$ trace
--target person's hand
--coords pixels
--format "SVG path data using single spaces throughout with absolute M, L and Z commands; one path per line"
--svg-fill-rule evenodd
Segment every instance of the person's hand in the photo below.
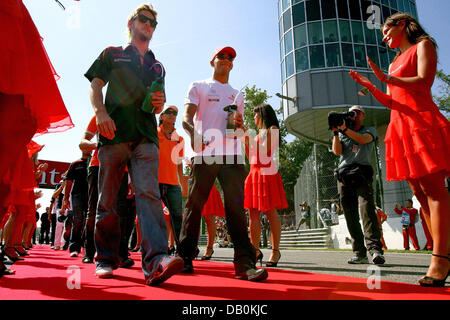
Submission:
M 345 121 L 343 121 L 343 124 L 337 127 L 337 130 L 343 131 L 347 128 L 346 125 Z M 335 129 L 334 127 L 332 130 L 334 131 L 333 129 Z
M 351 70 L 349 73 L 350 77 L 359 84 L 365 87 L 369 87 L 367 88 L 373 87 L 373 85 L 368 78 L 365 77 L 358 73 L 358 72 Z
M 48 163 L 42 163 L 41 165 L 40 163 L 37 169 L 38 171 L 43 172 L 47 170 L 48 168 Z
M 193 151 L 198 153 L 202 151 L 208 146 L 210 142 L 208 141 L 204 142 L 202 139 L 202 136 L 197 133 L 194 131 L 193 137 L 191 134 L 191 147 Z
M 398 204 L 396 204 L 395 207 L 396 209 L 400 209 L 402 207 Z
M 387 77 L 387 75 L 383 73 L 383 72 L 373 61 L 372 62 L 368 56 L 366 58 L 368 63 L 375 75 L 380 81 L 385 82 Z
M 155 109 L 154 108 L 154 113 L 157 114 L 161 113 L 163 109 L 165 101 L 165 94 L 162 92 L 156 91 L 158 92 L 151 93 L 152 101 L 152 103 Z
M 96 114 L 96 119 L 98 131 L 101 135 L 110 140 L 112 140 L 115 136 L 114 130 L 115 131 L 117 130 L 114 122 L 111 117 L 106 113 L 108 112 L 98 112 L 100 113 Z
M 228 121 L 228 118 L 233 114 L 234 116 L 234 125 L 236 129 L 242 128 L 243 124 L 243 115 L 241 113 L 229 113 L 226 120 Z

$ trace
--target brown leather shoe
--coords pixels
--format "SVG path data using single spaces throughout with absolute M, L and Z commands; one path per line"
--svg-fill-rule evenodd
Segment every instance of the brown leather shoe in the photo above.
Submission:
M 158 266 L 156 271 L 146 280 L 146 284 L 152 286 L 158 285 L 162 283 L 168 279 L 175 274 L 181 272 L 184 267 L 184 262 L 182 258 L 178 257 L 173 257 L 165 256 L 161 261 Z
M 264 280 L 268 277 L 268 273 L 266 269 L 250 268 L 245 271 L 241 272 L 236 272 L 235 274 L 235 278 L 238 279 L 252 281 L 260 281 Z

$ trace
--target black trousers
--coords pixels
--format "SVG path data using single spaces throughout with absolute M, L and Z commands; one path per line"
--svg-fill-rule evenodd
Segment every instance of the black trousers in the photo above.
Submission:
M 193 162 L 189 183 L 189 195 L 183 217 L 180 238 L 180 256 L 186 259 L 192 259 L 198 243 L 198 238 L 200 227 L 201 214 L 203 207 L 206 202 L 215 179 L 218 178 L 224 193 L 224 204 L 228 230 L 234 246 L 234 263 L 236 272 L 244 271 L 250 268 L 254 268 L 256 259 L 256 252 L 248 236 L 246 218 L 244 212 L 244 184 L 246 176 L 246 172 L 241 158 L 228 159 L 224 157 L 218 157 L 214 158 L 196 158 Z
M 365 257 L 367 254 L 367 250 L 372 254 L 375 252 L 383 253 L 381 241 L 380 242 L 381 235 L 376 214 L 374 198 L 374 192 L 372 186 L 372 179 L 370 178 L 356 186 L 345 186 L 342 182 L 338 181 L 338 187 L 340 195 L 341 206 L 343 210 L 347 225 L 348 230 L 352 239 L 352 249 L 355 254 L 360 257 Z M 363 233 L 360 222 L 359 215 L 361 213 L 361 220 L 363 224 Z

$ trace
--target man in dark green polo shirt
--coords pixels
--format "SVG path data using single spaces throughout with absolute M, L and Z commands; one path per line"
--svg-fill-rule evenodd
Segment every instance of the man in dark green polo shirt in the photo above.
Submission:
M 158 79 L 164 80 L 165 73 L 162 64 L 156 60 L 154 54 L 149 48 L 149 43 L 155 30 L 157 13 L 151 5 L 142 5 L 131 14 L 128 23 L 130 43 L 123 47 L 109 47 L 103 51 L 85 75 L 91 82 L 90 99 L 95 112 L 99 136 L 99 195 L 95 229 L 96 261 L 96 275 L 101 278 L 112 278 L 112 270 L 119 266 L 120 225 L 117 210 L 117 195 L 127 162 L 129 166 L 129 172 L 135 191 L 136 209 L 142 236 L 141 248 L 142 256 L 142 267 L 146 282 L 150 285 L 157 285 L 183 269 L 183 259 L 167 256 L 167 232 L 160 197 L 158 182 L 159 157 L 156 115 L 162 111 L 166 97 L 163 92 L 152 93 L 152 102 L 155 112 L 148 113 L 141 109 L 146 93 L 152 82 Z M 102 88 L 108 84 L 104 103 Z
M 345 121 L 341 126 L 332 128 L 334 135 L 332 145 L 332 150 L 335 155 L 340 156 L 338 170 L 338 182 L 340 199 L 349 232 L 352 238 L 352 248 L 355 255 L 347 262 L 351 264 L 359 264 L 368 263 L 367 254 L 368 250 L 371 255 L 371 259 L 374 264 L 383 264 L 385 260 L 380 239 L 381 235 L 377 220 L 372 183 L 373 179 L 373 170 L 371 166 L 371 161 L 376 135 L 376 131 L 374 127 L 365 127 L 363 124 L 365 117 L 365 112 L 361 106 L 352 106 L 348 111 L 354 111 L 355 115 L 351 122 L 351 126 L 347 127 Z M 359 220 L 359 211 L 363 222 L 364 232 L 363 234 Z

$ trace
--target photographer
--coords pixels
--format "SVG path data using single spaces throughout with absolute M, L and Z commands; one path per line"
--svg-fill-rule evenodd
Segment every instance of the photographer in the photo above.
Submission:
M 338 168 L 335 170 L 338 183 L 341 204 L 349 232 L 352 238 L 352 248 L 355 255 L 347 261 L 351 264 L 359 264 L 368 263 L 367 254 L 368 249 L 374 264 L 383 264 L 385 260 L 380 240 L 381 236 L 377 221 L 372 184 L 373 170 L 370 164 L 376 136 L 376 131 L 374 127 L 364 127 L 363 122 L 366 114 L 361 106 L 352 106 L 344 117 L 344 121 L 334 123 L 329 119 L 330 128 L 333 132 L 332 150 L 335 155 L 340 156 Z M 358 207 L 360 208 L 361 218 L 364 228 L 364 235 L 359 221 Z

